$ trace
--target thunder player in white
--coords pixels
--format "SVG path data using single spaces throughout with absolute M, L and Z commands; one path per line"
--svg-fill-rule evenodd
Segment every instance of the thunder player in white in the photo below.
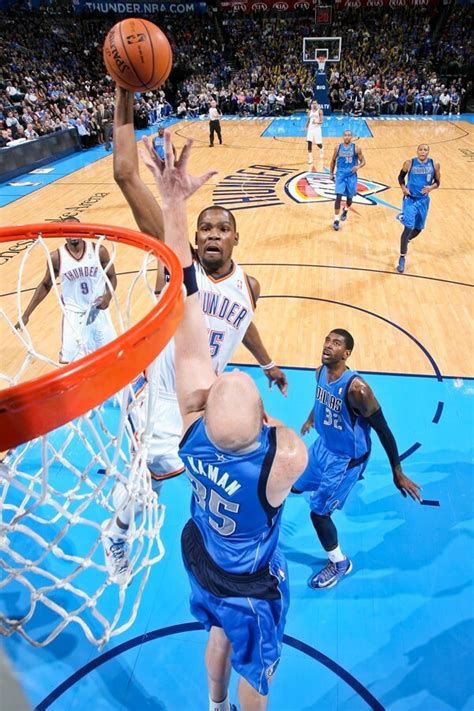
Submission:
M 234 215 L 224 208 L 212 206 L 203 210 L 198 217 L 195 243 L 194 262 L 202 306 L 208 325 L 210 351 L 216 372 L 221 373 L 240 343 L 244 344 L 257 360 L 269 381 L 270 387 L 274 382 L 285 395 L 287 384 L 285 375 L 275 364 L 268 353 L 252 320 L 257 300 L 260 294 L 260 286 L 257 280 L 246 275 L 241 268 L 232 258 L 233 249 L 239 242 Z M 131 208 L 140 230 L 161 239 L 164 233 L 161 207 L 140 177 L 133 124 L 133 95 L 117 86 L 115 107 L 114 176 Z M 182 430 L 182 423 L 176 396 L 174 356 L 174 343 L 170 342 L 148 370 L 147 375 L 154 387 L 159 386 L 159 397 L 155 412 L 156 425 L 153 432 L 147 462 L 154 484 L 155 490 L 159 490 L 162 480 L 181 474 L 185 469 L 178 455 L 178 448 Z M 110 531 L 111 537 L 105 542 L 106 562 L 111 573 L 119 583 L 125 582 L 128 574 L 128 546 L 125 536 L 133 510 L 133 505 L 124 506 L 117 500 L 118 515 Z M 158 293 L 163 285 L 157 277 Z
M 94 242 L 76 237 L 66 238 L 66 243 L 50 254 L 55 279 L 59 277 L 63 310 L 61 348 L 59 358 L 60 363 L 67 364 L 99 348 L 114 339 L 116 335 L 108 309 L 112 295 L 104 277 L 105 272 L 114 291 L 117 284 L 117 277 L 107 249 L 102 244 L 99 248 Z M 26 326 L 32 313 L 49 293 L 53 285 L 52 275 L 48 265 L 44 276 L 16 327 Z M 80 222 L 77 218 L 70 217 L 65 222 Z
M 320 158 L 322 161 L 324 155 L 322 137 L 323 111 L 316 100 L 311 102 L 310 108 L 305 126 L 308 152 L 308 164 L 312 166 L 313 162 L 312 147 L 314 142 L 320 150 Z

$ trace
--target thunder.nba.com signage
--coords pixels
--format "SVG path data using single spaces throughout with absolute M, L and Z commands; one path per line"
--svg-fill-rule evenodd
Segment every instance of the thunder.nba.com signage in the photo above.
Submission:
M 138 2 L 106 1 L 96 0 L 92 1 L 86 0 L 73 0 L 73 6 L 75 11 L 79 13 L 88 12 L 114 13 L 122 15 L 128 15 L 145 16 L 162 13 L 179 14 L 207 12 L 207 2 Z M 51 4 L 53 0 L 28 0 L 29 9 L 36 9 L 42 6 Z M 0 0 L 0 9 L 4 9 L 13 4 L 14 0 Z

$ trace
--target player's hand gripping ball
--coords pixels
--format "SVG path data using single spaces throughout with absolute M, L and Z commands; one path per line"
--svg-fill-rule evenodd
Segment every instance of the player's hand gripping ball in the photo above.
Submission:
M 103 57 L 108 72 L 118 85 L 125 89 L 135 92 L 144 92 L 156 89 L 164 83 L 169 76 L 172 66 L 172 51 L 168 39 L 158 27 L 148 20 L 137 18 L 128 18 L 115 24 L 107 34 L 103 48 Z

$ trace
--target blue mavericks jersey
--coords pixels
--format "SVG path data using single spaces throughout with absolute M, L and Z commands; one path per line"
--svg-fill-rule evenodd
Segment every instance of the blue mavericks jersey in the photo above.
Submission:
M 356 460 L 371 450 L 370 425 L 365 418 L 355 413 L 349 405 L 347 395 L 352 380 L 360 374 L 348 368 L 339 379 L 331 383 L 327 383 L 327 368 L 323 365 L 319 372 L 314 409 L 314 426 L 323 441 L 324 446 L 331 452 L 337 455 L 346 456 Z
M 435 169 L 433 161 L 431 158 L 427 158 L 425 162 L 421 162 L 416 158 L 412 158 L 410 169 L 408 173 L 407 186 L 411 197 L 415 198 L 428 197 L 428 195 L 424 195 L 421 191 L 423 187 L 431 185 L 435 178 Z
M 266 500 L 266 485 L 276 450 L 276 432 L 274 427 L 263 426 L 257 449 L 244 454 L 238 454 L 217 449 L 207 435 L 203 419 L 199 418 L 188 430 L 180 444 L 179 455 L 186 467 L 186 472 L 194 490 L 191 505 L 191 515 L 202 536 L 206 550 L 217 565 L 231 573 L 253 573 L 269 562 L 277 546 L 282 507 L 272 508 Z
M 356 152 L 355 144 L 351 142 L 347 148 L 343 142 L 339 145 L 336 163 L 336 174 L 340 177 L 350 175 L 352 174 L 352 168 L 358 164 L 358 158 Z
M 156 152 L 159 157 L 160 157 L 163 161 L 165 157 L 164 148 L 164 136 L 156 136 L 153 141 L 153 145 Z

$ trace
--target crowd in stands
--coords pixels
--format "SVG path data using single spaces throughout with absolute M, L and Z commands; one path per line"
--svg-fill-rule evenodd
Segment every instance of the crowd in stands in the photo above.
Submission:
M 186 16 L 162 15 L 155 19 L 170 39 L 174 54 L 174 68 L 170 79 L 162 90 L 136 96 L 136 126 L 143 127 L 172 113 L 183 119 L 208 113 L 210 99 L 215 98 L 222 113 L 244 115 L 276 115 L 306 108 L 312 96 L 314 84 L 314 65 L 302 63 L 302 37 L 314 35 L 313 17 L 280 14 L 222 15 L 204 13 Z M 326 36 L 342 36 L 343 51 L 340 62 L 328 66 L 329 95 L 333 109 L 355 115 L 460 113 L 473 90 L 469 75 L 471 11 L 468 7 L 431 12 L 422 7 L 411 9 L 368 8 L 335 12 L 332 25 L 324 27 Z M 63 4 L 61 8 L 32 12 L 16 7 L 3 13 L 0 40 L 0 148 L 14 141 L 31 139 L 60 130 L 76 128 L 83 148 L 103 143 L 107 149 L 107 126 L 113 106 L 113 83 L 106 73 L 102 61 L 101 48 L 106 32 L 117 18 L 76 14 Z

